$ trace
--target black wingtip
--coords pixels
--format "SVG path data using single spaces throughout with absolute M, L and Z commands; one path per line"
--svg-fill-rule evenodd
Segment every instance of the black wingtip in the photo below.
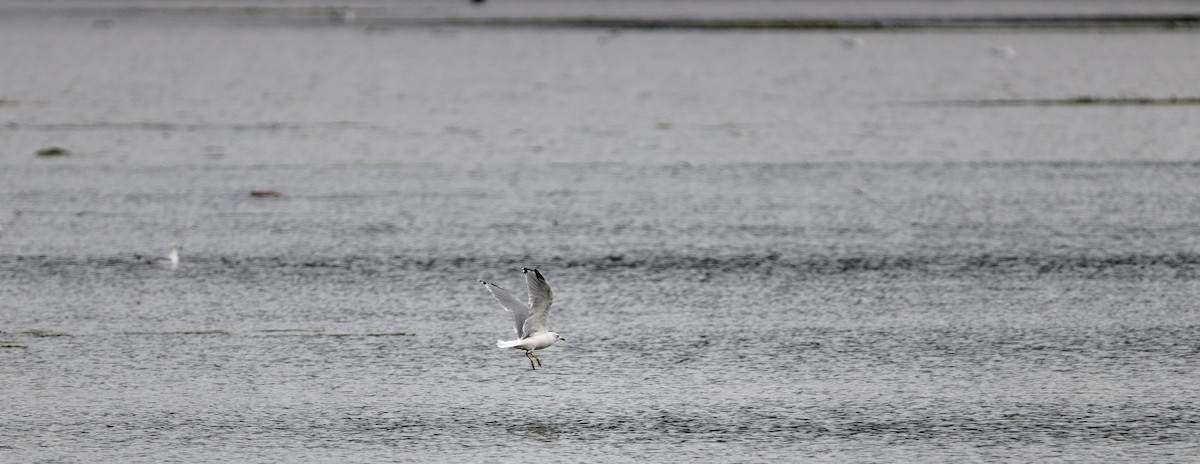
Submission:
M 523 273 L 527 273 L 531 271 L 535 271 L 536 273 L 536 269 L 524 268 L 522 268 Z

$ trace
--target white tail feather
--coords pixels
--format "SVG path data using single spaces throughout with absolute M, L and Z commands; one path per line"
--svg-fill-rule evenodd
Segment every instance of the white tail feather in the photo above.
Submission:
M 505 341 L 497 340 L 497 346 L 503 348 L 508 348 L 515 347 L 522 344 L 522 340 L 515 340 Z

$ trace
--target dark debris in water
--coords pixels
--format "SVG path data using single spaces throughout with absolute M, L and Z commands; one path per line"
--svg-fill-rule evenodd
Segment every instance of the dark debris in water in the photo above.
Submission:
M 43 148 L 36 151 L 35 155 L 39 157 L 61 157 L 69 155 L 71 152 L 65 148 L 57 147 L 46 147 L 48 148 Z
M 59 332 L 39 330 L 27 330 L 29 331 L 20 332 L 21 334 L 36 337 L 42 338 L 55 337 L 67 337 L 71 336 L 70 334 Z

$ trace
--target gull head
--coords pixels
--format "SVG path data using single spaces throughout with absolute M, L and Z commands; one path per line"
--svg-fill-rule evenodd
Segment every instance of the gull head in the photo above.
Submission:
M 555 332 L 551 332 L 552 336 L 553 334 L 555 338 L 555 342 L 562 341 L 566 342 L 566 339 L 557 333 Z

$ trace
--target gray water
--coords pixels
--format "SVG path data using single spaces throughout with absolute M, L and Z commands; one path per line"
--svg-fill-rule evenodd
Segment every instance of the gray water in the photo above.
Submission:
M 1200 314 L 1195 299 L 1200 287 L 1200 106 L 1183 104 L 1069 104 L 1074 97 L 1186 98 L 1200 95 L 1200 36 L 1187 30 L 617 31 L 572 28 L 372 27 L 356 23 L 66 9 L 0 15 L 0 400 L 0 462 L 54 462 L 707 461 L 1195 461 L 1200 454 Z M 521 353 L 492 345 L 511 334 L 508 318 L 475 279 L 521 289 L 521 267 L 540 268 L 556 291 L 550 326 L 569 340 L 542 352 L 543 369 L 531 370 Z M 182 265 L 173 271 L 143 264 L 135 255 L 160 256 L 173 243 L 183 244 Z M 34 156 L 48 146 L 68 149 L 66 157 Z

